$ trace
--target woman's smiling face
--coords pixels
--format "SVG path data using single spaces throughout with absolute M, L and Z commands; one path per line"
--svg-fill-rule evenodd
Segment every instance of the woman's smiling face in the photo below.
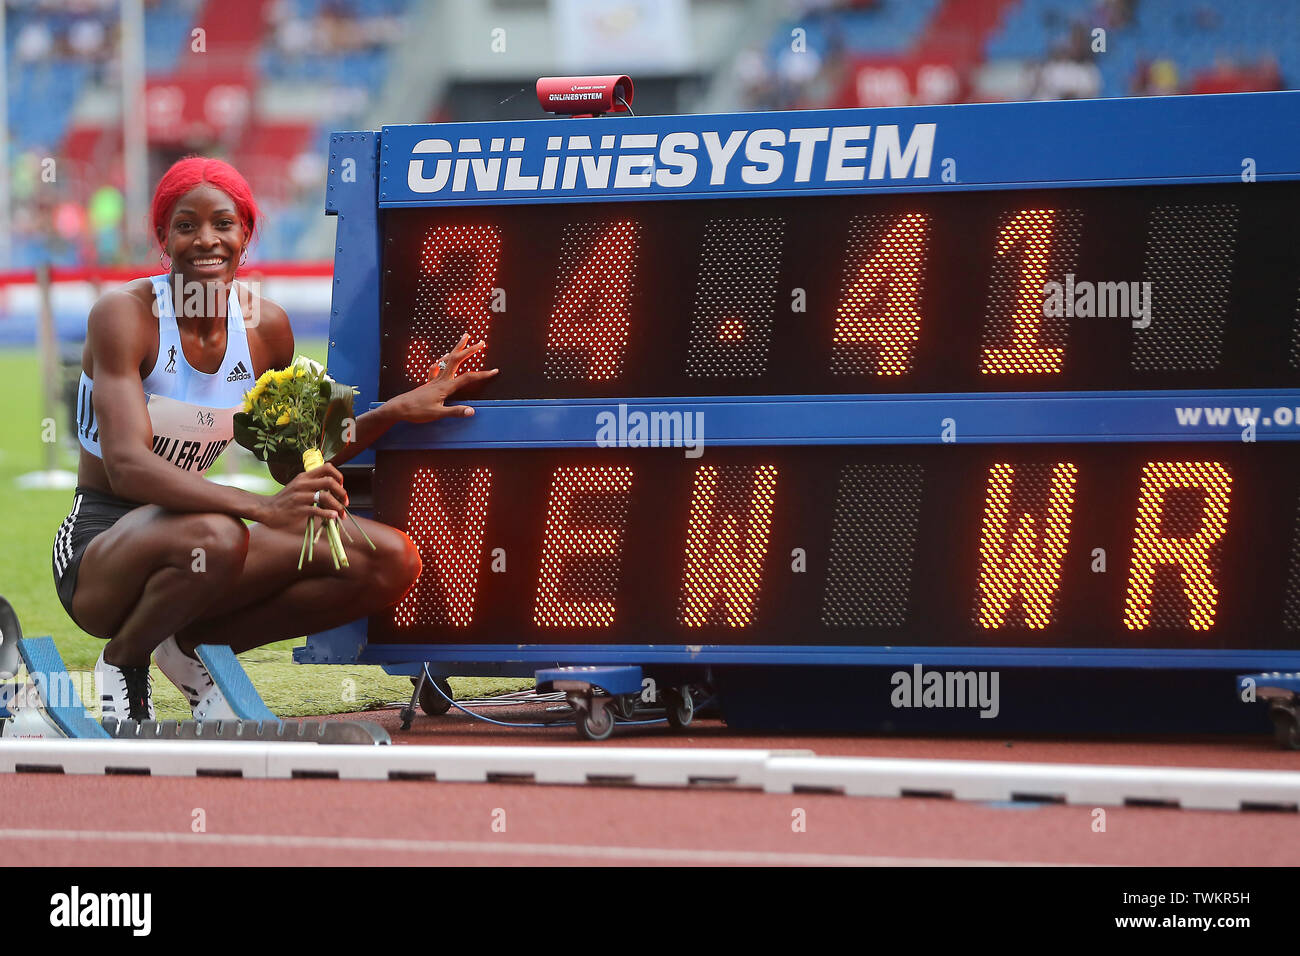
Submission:
M 249 239 L 234 201 L 225 191 L 207 183 L 202 183 L 181 197 L 172 210 L 167 233 L 158 237 L 165 251 L 173 260 L 172 270 L 190 281 L 233 281 Z

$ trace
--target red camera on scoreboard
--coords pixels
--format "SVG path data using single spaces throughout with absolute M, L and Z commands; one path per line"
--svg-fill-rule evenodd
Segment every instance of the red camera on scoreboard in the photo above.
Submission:
M 583 116 L 598 115 L 609 112 L 629 112 L 634 92 L 632 81 L 625 75 L 605 75 L 600 76 L 544 77 L 537 81 L 536 90 L 539 103 L 544 110 L 552 113 Z

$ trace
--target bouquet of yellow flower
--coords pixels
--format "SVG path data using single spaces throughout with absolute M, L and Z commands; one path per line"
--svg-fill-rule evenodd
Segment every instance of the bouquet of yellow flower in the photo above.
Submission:
M 272 476 L 285 485 L 298 474 L 321 466 L 346 445 L 345 431 L 354 426 L 352 415 L 355 388 L 334 381 L 320 364 L 300 354 L 288 368 L 264 372 L 244 397 L 243 410 L 234 414 L 234 439 L 259 459 L 268 463 Z M 307 523 L 298 567 L 314 556 L 314 544 L 322 532 L 326 535 L 336 569 L 349 565 L 339 531 L 354 540 L 337 519 L 330 518 L 316 531 L 313 519 Z M 373 549 L 375 545 L 352 515 L 343 511 Z

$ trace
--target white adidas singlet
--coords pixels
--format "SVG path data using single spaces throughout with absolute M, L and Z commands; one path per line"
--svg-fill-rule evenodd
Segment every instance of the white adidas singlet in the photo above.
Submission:
M 253 369 L 245 327 L 233 287 L 228 302 L 226 353 L 217 372 L 210 374 L 193 369 L 186 361 L 173 307 L 171 275 L 152 276 L 159 323 L 159 347 L 154 367 L 142 383 L 153 433 L 153 451 L 165 460 L 186 471 L 204 474 L 233 438 L 233 414 L 242 408 L 244 393 L 253 385 Z M 83 370 L 80 380 L 77 419 L 80 444 L 89 452 L 102 460 L 99 432 L 93 405 L 93 382 Z

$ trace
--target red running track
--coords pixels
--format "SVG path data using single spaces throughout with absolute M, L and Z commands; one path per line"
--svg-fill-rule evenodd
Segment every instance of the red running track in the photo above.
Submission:
M 0 776 L 0 836 L 7 860 L 16 865 L 257 865 L 834 864 L 1294 865 L 1300 838 L 1300 813 L 1218 812 L 1139 807 L 1106 808 L 1106 832 L 1093 832 L 1092 807 L 1050 804 L 985 804 L 926 798 L 883 799 L 817 794 L 772 795 L 738 790 L 315 780 L 284 781 L 25 774 Z M 1203 739 L 1198 741 L 941 739 L 736 734 L 708 720 L 679 736 L 656 728 L 622 730 L 603 746 L 703 746 L 812 749 L 818 754 L 1276 769 L 1300 769 L 1300 754 L 1278 751 L 1268 738 Z M 509 730 L 474 724 L 462 716 L 418 717 L 411 733 L 398 732 L 396 710 L 359 715 L 386 725 L 398 744 L 572 745 L 573 729 Z M 518 720 L 536 716 L 538 708 L 492 709 L 492 716 Z M 806 815 L 806 832 L 793 832 L 795 809 Z M 193 833 L 195 810 L 202 810 L 206 832 Z

